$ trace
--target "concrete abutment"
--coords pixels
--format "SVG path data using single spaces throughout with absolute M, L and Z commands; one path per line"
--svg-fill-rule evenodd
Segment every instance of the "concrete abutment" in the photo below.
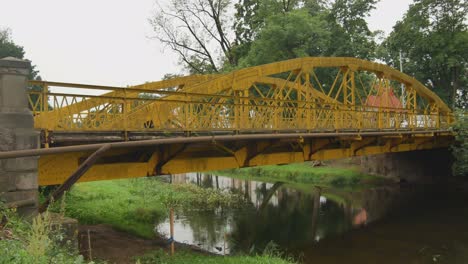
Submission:
M 39 132 L 34 130 L 34 123 L 33 116 L 28 107 L 27 90 L 27 79 L 29 74 L 30 66 L 29 62 L 10 57 L 0 59 L 0 151 L 8 151 L 39 148 Z M 37 214 L 38 202 L 38 157 L 21 158 L 0 160 L 0 199 L 8 205 L 16 205 L 21 215 L 28 216 Z
M 365 173 L 402 181 L 418 183 L 432 183 L 447 180 L 451 174 L 452 158 L 452 154 L 448 148 L 444 148 L 442 149 L 420 150 L 416 151 L 389 153 L 361 157 L 361 171 Z

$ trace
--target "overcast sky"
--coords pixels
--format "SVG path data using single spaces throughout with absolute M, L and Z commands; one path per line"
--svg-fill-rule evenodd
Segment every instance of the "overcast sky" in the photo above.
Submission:
M 176 56 L 168 49 L 164 49 L 156 40 L 148 38 L 153 34 L 147 19 L 155 12 L 158 0 L 82 0 L 78 1 L 52 0 L 0 0 L 0 28 L 11 28 L 14 42 L 25 48 L 27 58 L 33 61 L 44 80 L 107 85 L 124 86 L 158 80 L 166 73 L 180 72 Z M 379 29 L 389 33 L 397 20 L 401 19 L 412 0 L 381 0 L 376 9 L 368 20 L 371 30 Z

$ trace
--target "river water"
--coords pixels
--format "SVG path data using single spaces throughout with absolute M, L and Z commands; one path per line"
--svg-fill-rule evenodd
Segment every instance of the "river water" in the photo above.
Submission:
M 243 195 L 250 202 L 240 209 L 208 210 L 197 208 L 176 213 L 175 228 L 175 240 L 192 245 L 217 254 L 233 254 L 241 252 L 261 252 L 266 248 L 275 247 L 303 263 L 468 263 L 468 198 L 466 194 L 439 186 L 406 186 L 396 185 L 357 190 L 335 189 L 326 189 L 311 185 L 290 185 L 279 182 L 269 183 L 231 178 L 218 175 L 195 173 L 172 175 L 169 180 L 173 183 L 190 183 L 206 188 L 217 188 Z M 156 225 L 156 231 L 160 234 L 169 234 L 169 222 L 165 221 Z

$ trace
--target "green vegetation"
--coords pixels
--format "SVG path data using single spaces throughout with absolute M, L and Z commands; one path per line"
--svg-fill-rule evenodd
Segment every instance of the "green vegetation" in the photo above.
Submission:
M 312 184 L 327 187 L 344 187 L 365 186 L 378 184 L 384 182 L 384 179 L 369 175 L 360 173 L 356 168 L 341 168 L 321 166 L 319 167 L 314 167 L 309 163 L 297 163 L 299 164 L 277 165 L 273 165 L 220 171 L 219 173 L 224 175 L 255 180 L 272 182 L 279 181 L 287 183 L 291 183 Z
M 67 215 L 76 219 L 85 224 L 107 224 L 119 230 L 125 231 L 143 237 L 150 238 L 154 237 L 154 223 L 167 217 L 169 207 L 180 209 L 186 207 L 208 208 L 240 205 L 243 201 L 240 196 L 211 189 L 203 189 L 193 185 L 185 184 L 181 185 L 164 183 L 155 178 L 139 178 L 135 179 L 90 182 L 77 184 L 66 196 L 65 210 Z
M 75 263 L 73 264 L 86 263 L 83 258 L 78 254 L 77 250 L 72 247 L 70 241 L 66 241 L 60 228 L 60 225 L 53 221 L 50 213 L 46 212 L 34 218 L 31 222 L 20 218 L 13 209 L 7 209 L 0 204 L 0 264 L 18 263 L 31 264 L 64 263 Z
M 27 59 L 23 56 L 25 55 L 25 51 L 23 47 L 18 45 L 14 43 L 11 37 L 11 30 L 7 28 L 0 28 L 0 59 L 2 58 L 9 57 L 13 57 L 21 59 Z M 31 66 L 30 72 L 29 79 L 34 80 L 40 80 L 40 77 L 37 70 L 35 70 L 35 66 Z
M 289 59 L 311 56 L 343 56 L 360 58 L 370 60 L 379 59 L 396 68 L 400 66 L 400 50 L 403 55 L 403 71 L 414 77 L 431 89 L 447 103 L 453 107 L 467 107 L 468 95 L 467 85 L 468 41 L 467 20 L 468 4 L 463 0 L 414 0 L 403 18 L 394 25 L 393 30 L 387 37 L 380 31 L 371 31 L 368 26 L 367 19 L 377 4 L 378 0 L 333 0 L 290 0 L 286 1 L 266 0 L 171 0 L 159 8 L 151 22 L 158 40 L 172 49 L 179 55 L 181 65 L 191 73 L 207 73 L 228 72 L 236 69 Z M 322 81 L 326 78 L 327 73 L 316 72 Z M 234 34 L 229 34 L 230 29 L 234 29 Z
M 455 132 L 457 133 L 456 138 L 457 142 L 452 147 L 452 151 L 455 158 L 454 166 L 453 167 L 453 171 L 454 175 L 459 176 L 468 176 L 468 113 L 465 111 L 458 111 L 456 117 L 457 115 L 457 122 L 454 128 Z
M 229 257 L 209 255 L 211 256 L 190 253 L 192 252 L 179 252 L 172 256 L 161 250 L 144 256 L 138 259 L 139 263 L 146 264 L 158 263 L 165 264 L 184 264 L 188 263 L 199 264 L 235 264 L 239 263 L 246 264 L 290 264 L 295 262 L 288 259 L 284 259 L 280 257 L 273 254 L 267 254 L 252 256 L 227 256 Z
M 383 52 L 380 56 L 389 64 L 398 68 L 400 63 L 399 56 L 400 50 L 403 54 L 403 70 L 420 81 L 436 93 L 452 108 L 459 107 L 467 108 L 468 104 L 468 79 L 467 75 L 468 55 L 468 38 L 467 23 L 468 3 L 464 0 L 449 0 L 445 1 L 435 0 L 415 0 L 401 21 L 397 22 L 391 33 L 382 45 Z
M 358 1 L 344 0 L 329 1 L 317 0 L 290 0 L 286 1 L 268 0 L 187 0 L 171 0 L 159 7 L 155 16 L 150 19 L 156 38 L 178 54 L 182 66 L 192 73 L 210 73 L 225 72 L 241 67 L 252 66 L 274 61 L 307 56 L 350 56 L 368 59 L 375 58 L 375 49 L 377 45 L 375 39 L 377 32 L 372 32 L 368 27 L 366 20 L 371 10 L 375 8 L 376 0 L 362 0 Z M 230 34 L 230 29 L 234 29 L 234 34 Z

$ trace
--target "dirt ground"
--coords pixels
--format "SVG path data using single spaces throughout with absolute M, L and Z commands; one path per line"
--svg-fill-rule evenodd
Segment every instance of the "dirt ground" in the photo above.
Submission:
M 118 231 L 106 225 L 81 225 L 79 228 L 79 234 L 78 236 L 80 253 L 87 259 L 91 256 L 93 260 L 97 259 L 106 261 L 113 264 L 126 264 L 135 263 L 134 257 L 143 255 L 150 251 L 155 251 L 160 249 L 169 250 L 169 245 L 162 239 L 143 239 L 124 232 Z M 176 243 L 176 249 L 190 249 L 202 253 L 197 249 L 185 244 Z M 89 253 L 88 236 L 88 230 L 89 230 L 91 245 L 91 254 Z

